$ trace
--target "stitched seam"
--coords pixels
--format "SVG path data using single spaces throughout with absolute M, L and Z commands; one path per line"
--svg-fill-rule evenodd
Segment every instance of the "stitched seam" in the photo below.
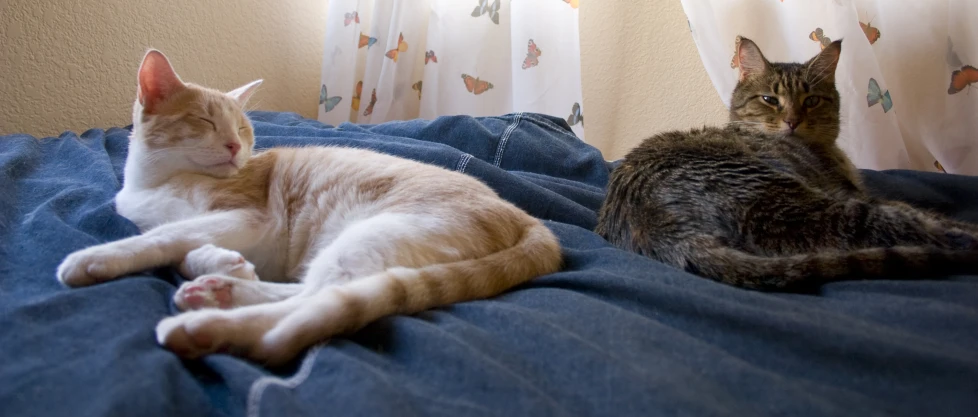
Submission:
M 290 389 L 294 389 L 308 378 L 310 374 L 315 360 L 322 348 L 322 345 L 317 345 L 309 351 L 304 359 L 298 372 L 288 379 L 284 379 L 273 376 L 264 376 L 257 379 L 252 385 L 249 390 L 246 409 L 246 415 L 249 417 L 259 417 L 260 413 L 261 398 L 267 387 L 271 385 L 278 385 Z
M 455 171 L 459 172 L 464 173 L 465 170 L 469 162 L 473 156 L 467 153 L 463 153 L 458 162 L 456 166 Z
M 549 120 L 544 118 L 536 117 L 527 117 L 535 122 L 541 123 L 554 130 L 561 134 L 572 137 L 578 140 L 582 140 L 574 134 L 572 130 L 568 130 L 563 128 Z M 571 129 L 574 127 L 570 125 Z
M 523 116 L 522 112 L 515 114 L 515 118 L 512 124 L 510 124 L 504 132 L 502 136 L 498 145 L 497 150 L 494 161 L 494 166 L 499 167 L 500 166 L 503 152 L 508 141 L 510 137 L 515 130 L 519 124 Z

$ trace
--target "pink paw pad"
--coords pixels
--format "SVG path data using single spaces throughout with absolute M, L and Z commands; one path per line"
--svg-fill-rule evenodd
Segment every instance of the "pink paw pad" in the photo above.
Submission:
M 183 284 L 175 295 L 174 300 L 178 307 L 182 310 L 196 310 L 204 308 L 214 308 L 227 309 L 232 307 L 232 283 L 228 280 L 217 277 L 201 277 L 191 282 Z

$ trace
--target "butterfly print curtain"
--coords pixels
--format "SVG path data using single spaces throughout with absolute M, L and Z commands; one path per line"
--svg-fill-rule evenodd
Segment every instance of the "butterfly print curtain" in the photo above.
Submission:
M 492 116 L 515 112 L 536 112 L 556 116 L 568 121 L 576 135 L 583 139 L 583 120 L 578 19 L 578 0 L 330 0 L 328 9 L 318 120 L 333 125 L 348 122 L 373 124 L 392 120 L 429 119 L 444 115 Z
M 681 0 L 695 41 L 711 79 L 727 106 L 737 78 L 736 63 L 732 61 L 736 36 L 742 35 L 755 41 L 770 61 L 806 61 L 832 40 L 844 39 L 842 56 L 837 70 L 836 83 L 842 97 L 842 132 L 838 142 L 858 167 L 872 169 L 911 169 L 978 175 L 978 20 L 978 1 L 970 0 Z

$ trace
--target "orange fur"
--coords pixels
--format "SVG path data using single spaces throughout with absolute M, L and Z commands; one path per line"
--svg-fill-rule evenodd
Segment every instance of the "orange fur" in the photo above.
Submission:
M 253 359 L 272 364 L 287 362 L 312 344 L 359 328 L 387 314 L 410 314 L 456 302 L 491 297 L 538 276 L 559 270 L 562 260 L 560 245 L 548 228 L 472 177 L 434 166 L 361 149 L 327 147 L 275 148 L 253 155 L 254 132 L 241 107 L 259 84 L 255 82 L 228 93 L 181 82 L 161 53 L 150 51 L 139 71 L 140 89 L 133 110 L 134 124 L 123 188 L 116 197 L 117 210 L 138 225 L 144 234 L 82 250 L 68 256 L 58 269 L 59 280 L 70 286 L 86 286 L 155 267 L 178 265 L 191 281 L 184 284 L 173 297 L 177 306 L 188 311 L 160 322 L 156 329 L 158 341 L 186 358 L 198 357 L 224 346 Z

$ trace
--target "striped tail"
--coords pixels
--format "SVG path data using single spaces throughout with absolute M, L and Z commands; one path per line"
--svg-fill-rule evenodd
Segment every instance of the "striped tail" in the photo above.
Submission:
M 536 277 L 558 271 L 562 263 L 562 255 L 558 240 L 546 226 L 539 222 L 533 222 L 515 245 L 484 257 L 417 268 L 391 268 L 382 273 L 357 279 L 345 284 L 329 287 L 303 300 L 300 306 L 277 323 L 263 338 L 262 344 L 277 356 L 291 357 L 307 347 L 332 336 L 352 332 L 380 318 L 395 314 L 413 314 L 429 309 L 453 303 L 492 297 Z
M 978 250 L 951 250 L 928 246 L 898 246 L 889 248 L 871 248 L 849 251 L 821 251 L 816 253 L 781 257 L 767 257 L 754 255 L 728 247 L 717 247 L 696 251 L 687 258 L 686 271 L 731 285 L 761 290 L 796 290 L 811 289 L 827 282 L 862 279 L 912 279 L 935 278 L 957 274 L 978 274 Z

